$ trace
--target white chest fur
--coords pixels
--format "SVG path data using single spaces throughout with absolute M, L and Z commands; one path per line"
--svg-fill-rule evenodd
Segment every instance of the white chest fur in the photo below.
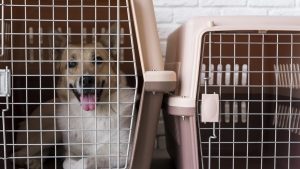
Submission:
M 131 120 L 133 119 L 132 112 L 133 110 L 134 92 L 130 91 L 120 93 L 120 112 L 117 113 L 117 103 L 101 103 L 97 104 L 95 111 L 86 111 L 82 110 L 80 104 L 77 99 L 70 100 L 70 104 L 62 105 L 57 106 L 57 116 L 58 128 L 62 131 L 63 141 L 65 145 L 67 155 L 74 156 L 88 156 L 92 155 L 115 156 L 118 154 L 118 146 L 120 154 L 126 156 L 128 149 L 128 145 Z M 114 100 L 115 94 L 111 95 L 111 100 Z

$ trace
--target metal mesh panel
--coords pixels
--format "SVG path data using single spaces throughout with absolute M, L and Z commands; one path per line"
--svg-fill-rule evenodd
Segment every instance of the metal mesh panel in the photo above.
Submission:
M 47 0 L 39 1 L 5 0 L 2 6 L 5 33 L 3 34 L 4 50 L 4 55 L 0 57 L 0 67 L 3 71 L 7 68 L 11 74 L 11 96 L 0 98 L 2 111 L 1 158 L 0 168 L 10 169 L 21 168 L 35 169 L 42 168 L 65 168 L 127 168 L 130 158 L 135 121 L 135 106 L 137 98 L 138 77 L 129 4 L 129 0 L 99 0 L 95 1 L 87 0 Z M 6 104 L 9 109 L 5 112 Z
M 300 64 L 300 55 L 299 51 L 300 34 L 297 32 L 264 31 L 229 32 L 209 32 L 204 35 L 202 47 L 198 94 L 197 116 L 198 134 L 201 168 L 220 169 L 232 169 L 236 168 L 241 169 L 295 169 L 299 167 L 300 153 L 300 130 L 299 126 L 300 114 L 299 108 Z M 204 91 L 205 85 L 207 88 L 207 93 L 215 93 L 219 94 L 220 102 L 220 121 L 216 123 L 201 123 L 201 95 Z M 204 84 L 207 77 L 207 85 Z

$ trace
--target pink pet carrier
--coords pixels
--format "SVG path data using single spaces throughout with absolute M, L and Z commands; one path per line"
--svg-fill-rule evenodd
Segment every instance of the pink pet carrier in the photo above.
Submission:
M 102 168 L 119 168 L 142 169 L 150 168 L 152 153 L 155 142 L 156 130 L 164 92 L 172 91 L 175 87 L 176 77 L 174 72 L 164 71 L 163 60 L 160 49 L 152 1 L 147 0 L 23 0 L 2 0 L 0 6 L 1 15 L 0 22 L 0 103 L 1 112 L 0 133 L 0 169 L 17 169 L 21 168 L 32 169 L 59 169 L 86 168 L 91 169 Z M 63 100 L 59 95 L 65 95 Z
M 177 71 L 178 82 L 175 94 L 167 97 L 164 103 L 164 113 L 167 136 L 167 145 L 168 151 L 176 163 L 178 169 L 297 169 L 300 165 L 300 109 L 299 105 L 300 73 L 300 26 L 299 17 L 201 17 L 190 20 L 169 36 L 165 66 L 167 70 Z

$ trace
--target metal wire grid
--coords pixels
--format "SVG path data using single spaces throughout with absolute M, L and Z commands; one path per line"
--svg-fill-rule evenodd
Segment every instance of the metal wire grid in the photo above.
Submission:
M 19 168 L 16 164 L 18 160 L 24 160 L 25 168 L 34 168 L 31 160 L 36 159 L 40 161 L 40 168 L 62 168 L 63 161 L 68 158 L 97 158 L 103 156 L 109 158 L 109 163 L 104 166 L 96 162 L 92 168 L 103 167 L 111 168 L 115 167 L 126 168 L 130 158 L 131 137 L 134 131 L 135 103 L 136 103 L 138 82 L 137 77 L 137 67 L 135 57 L 130 14 L 128 0 L 100 1 L 60 1 L 56 0 L 36 1 L 23 1 L 7 0 L 2 3 L 5 23 L 5 46 L 4 55 L 1 59 L 1 67 L 11 69 L 11 96 L 6 98 L 7 102 L 3 101 L 9 107 L 8 111 L 2 109 L 3 141 L 1 145 L 3 148 L 2 165 L 4 169 Z M 67 65 L 65 74 L 58 74 L 56 66 L 60 64 L 69 64 L 70 58 L 62 59 L 58 57 L 57 50 L 66 50 L 67 57 L 71 49 L 79 51 L 81 57 L 77 58 L 76 62 L 82 67 L 86 64 L 90 64 L 92 60 L 83 58 L 85 50 L 91 49 L 95 54 L 97 50 L 105 50 L 108 54 L 108 59 L 100 62 L 109 64 L 109 72 L 103 73 L 93 72 L 94 78 L 107 78 L 108 86 L 97 86 L 92 89 L 96 94 L 98 90 L 108 91 L 108 100 L 101 100 L 95 101 L 96 109 L 93 116 L 95 128 L 71 128 L 73 119 L 79 119 L 80 124 L 75 124 L 81 127 L 85 125 L 85 121 L 89 120 L 81 108 L 79 116 L 70 114 L 73 105 L 81 105 L 70 101 L 72 92 L 69 86 L 61 86 L 57 84 L 59 78 L 66 78 L 69 85 L 69 79 L 75 77 L 81 77 L 85 75 L 83 67 L 78 73 L 73 73 Z M 55 110 L 62 105 L 67 107 L 65 114 L 58 117 L 55 111 L 50 115 L 43 115 L 43 106 L 49 106 Z M 108 154 L 100 154 L 96 150 L 92 153 L 84 151 L 90 145 L 97 148 L 104 144 L 108 144 Z M 68 130 L 62 130 L 57 127 L 59 119 L 66 119 Z M 81 134 L 81 141 L 73 143 L 70 135 L 74 131 Z M 54 139 L 48 143 L 41 142 L 46 133 L 54 133 Z M 63 101 L 59 100 L 57 93 L 67 89 L 67 100 Z M 61 35 L 65 37 L 66 42 L 65 46 L 57 46 L 56 41 Z M 95 140 L 87 143 L 83 136 L 88 132 L 93 134 Z M 108 106 L 108 112 L 102 115 L 96 114 L 100 106 Z M 31 143 L 30 138 L 32 133 L 39 133 L 38 143 Z M 98 119 L 104 119 L 110 128 L 101 128 L 98 124 Z M 62 132 L 68 133 L 64 143 L 57 140 L 58 136 Z M 80 153 L 74 154 L 71 146 L 81 145 Z M 39 146 L 40 154 L 30 154 L 30 150 Z M 128 79 L 130 85 L 123 86 L 119 85 L 124 78 Z M 24 155 L 17 155 L 16 151 L 25 147 L 26 151 Z M 38 122 L 40 129 L 31 129 L 32 122 Z M 105 133 L 103 137 L 108 137 L 107 141 L 101 142 L 98 135 Z M 122 110 L 126 106 L 131 107 L 127 114 L 121 114 Z M 101 37 L 105 37 L 107 45 L 99 46 L 95 43 L 106 43 L 101 41 Z M 130 118 L 128 126 L 120 124 L 125 118 Z M 120 134 L 129 133 L 127 139 L 121 141 Z M 17 143 L 16 139 L 21 135 L 25 136 L 22 143 Z M 44 128 L 45 120 L 53 125 Z M 123 93 L 132 93 L 132 96 L 125 98 Z M 53 147 L 50 152 L 46 152 L 45 147 Z M 25 124 L 25 129 L 19 129 L 21 123 Z M 85 47 L 86 44 L 94 44 L 94 46 Z M 117 124 L 111 124 L 113 120 L 117 120 Z M 112 107 L 116 107 L 116 111 L 112 112 Z M 75 48 L 72 44 L 79 44 Z M 95 71 L 98 64 L 94 64 Z M 112 80 L 117 80 L 113 85 Z M 53 98 L 52 102 L 46 101 Z M 32 114 L 35 110 L 38 114 Z M 86 167 L 84 162 L 82 168 Z M 125 69 L 125 73 L 120 71 Z M 113 27 L 117 28 L 113 31 Z M 116 93 L 115 97 L 112 93 Z
M 299 167 L 300 151 L 300 137 L 299 133 L 300 129 L 299 124 L 300 117 L 299 106 L 299 90 L 300 80 L 299 75 L 300 71 L 299 66 L 299 43 L 300 37 L 298 32 L 273 32 L 253 31 L 251 32 L 209 32 L 204 35 L 202 47 L 198 93 L 197 118 L 200 159 L 202 168 L 217 169 L 235 168 L 244 169 L 295 169 Z M 220 98 L 220 122 L 216 123 L 201 123 L 201 95 L 204 91 L 205 83 L 205 78 L 207 78 L 207 93 L 218 93 Z

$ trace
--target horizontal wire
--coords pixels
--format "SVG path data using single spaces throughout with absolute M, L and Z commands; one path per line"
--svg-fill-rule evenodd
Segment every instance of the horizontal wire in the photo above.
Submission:
M 270 32 L 266 33 L 260 33 L 250 32 L 250 31 L 246 33 L 240 32 L 233 32 L 227 31 L 229 32 L 215 32 L 211 33 L 212 37 L 212 41 L 213 40 L 213 36 L 219 37 L 222 36 L 232 36 L 232 40 L 229 41 L 233 41 L 233 36 L 236 35 L 241 36 L 245 36 L 245 38 L 248 38 L 249 35 L 253 37 L 258 36 L 262 37 L 263 36 L 274 36 L 275 39 L 277 35 L 281 36 L 285 36 L 289 38 L 290 38 L 291 34 L 293 36 L 300 36 L 300 33 L 296 33 L 300 31 L 296 31 L 292 33 L 284 33 L 286 32 L 274 33 Z M 206 34 L 205 37 L 208 38 L 209 34 Z M 225 37 L 223 37 L 223 41 L 225 41 Z M 273 40 L 276 41 L 276 39 Z M 237 37 L 236 39 L 238 39 Z
M 47 50 L 53 50 L 53 47 L 45 47 L 47 46 L 43 47 L 44 46 L 40 47 L 36 46 L 36 48 L 33 44 L 32 46 L 24 47 L 7 47 L 4 49 L 9 49 L 24 50 L 29 49 L 36 50 L 40 49 Z M 109 50 L 107 49 L 116 50 L 116 48 L 98 47 L 94 48 L 86 47 L 74 47 L 70 48 L 60 47 L 56 47 L 54 48 L 63 50 L 68 49 L 70 49 L 68 50 L 74 49 L 76 49 L 74 50 L 79 49 L 79 50 L 84 48 L 84 50 L 88 50 L 88 49 L 92 50 L 93 48 L 93 50 L 98 49 L 96 50 L 100 49 Z M 131 50 L 133 49 L 132 47 L 124 46 L 119 48 L 122 49 L 127 50 Z M 127 60 L 122 60 L 124 61 L 120 61 L 123 62 Z M 53 61 L 56 62 L 60 62 L 58 61 Z M 43 62 L 43 60 L 40 61 Z
M 22 102 L 17 102 L 13 103 L 9 103 L 9 105 L 22 105 L 26 104 L 31 105 L 35 105 L 43 103 L 43 105 L 67 105 L 65 104 L 74 105 L 81 105 L 81 103 L 72 103 L 64 102 L 56 103 L 52 103 L 36 102 L 30 102 L 26 103 Z M 96 101 L 93 103 L 97 104 L 102 105 L 117 104 L 117 102 L 110 101 L 110 102 L 103 101 L 99 102 Z M 127 102 L 129 101 L 123 102 L 122 101 L 119 103 L 126 104 L 133 104 L 133 102 Z
M 129 128 L 125 129 L 127 128 L 117 129 L 112 128 L 110 129 L 92 129 L 94 130 L 90 129 L 76 129 L 60 130 L 49 130 L 45 129 L 41 130 L 30 130 L 32 129 L 24 130 L 5 130 L 9 132 L 22 133 L 26 133 L 26 132 L 34 134 L 40 133 L 45 134 L 51 132 L 51 133 L 54 132 L 69 132 L 67 131 L 73 132 L 77 132 L 75 131 L 81 132 L 85 131 L 86 132 L 99 132 L 97 131 L 102 132 L 106 131 L 108 132 L 120 130 L 121 131 L 128 131 L 133 130 Z M 32 143 L 27 143 L 30 144 Z
M 118 20 L 114 20 L 114 19 L 109 20 L 101 19 L 103 20 L 89 19 L 82 20 L 76 19 L 68 19 L 70 20 L 64 19 L 38 19 L 28 18 L 24 19 L 21 18 L 17 19 L 4 19 L 4 21 L 9 22 L 16 22 L 20 21 L 27 22 L 41 22 L 43 25 L 43 22 L 50 22 L 48 23 L 55 22 L 68 22 L 77 23 L 75 22 L 82 23 L 113 23 L 118 22 Z M 121 19 L 120 22 L 123 23 L 129 23 L 129 20 L 125 19 Z
M 68 118 L 66 117 L 75 118 L 102 118 L 107 119 L 108 117 L 108 119 L 112 117 L 116 117 L 113 115 L 96 115 L 92 117 L 88 116 L 72 115 L 67 116 L 59 115 L 61 116 L 55 115 L 52 116 L 48 115 L 36 116 L 32 115 L 28 116 L 22 115 L 15 115 L 13 116 L 5 116 L 8 118 L 13 118 L 20 119 L 24 118 L 33 119 L 48 119 L 50 120 L 57 117 L 58 118 Z M 120 117 L 129 118 L 129 117 L 133 117 L 133 115 L 120 115 Z
M 229 155 L 227 156 L 222 155 L 220 156 L 214 156 L 212 155 L 209 157 L 214 158 L 219 158 L 217 159 L 222 158 L 226 159 L 230 158 L 231 159 L 233 157 L 239 159 L 247 158 L 252 159 L 261 159 L 261 156 L 250 156 L 252 155 L 246 156 L 240 156 L 242 155 L 236 156 Z M 295 158 L 300 158 L 300 156 L 291 156 L 293 155 L 287 156 L 278 156 L 280 155 L 276 156 L 275 157 L 278 159 L 288 158 L 297 159 Z M 274 157 L 275 156 L 269 156 L 264 155 L 263 158 L 264 159 L 274 159 Z M 202 157 L 204 158 L 208 158 L 208 156 L 203 155 Z
M 267 42 L 261 43 L 263 42 L 252 42 L 249 44 L 254 45 L 263 45 L 261 44 L 268 45 L 291 45 L 291 42 L 278 42 L 280 43 L 272 42 Z M 242 44 L 247 45 L 250 43 L 248 42 L 211 42 L 211 44 L 230 44 L 235 45 L 233 44 L 240 45 L 238 44 L 244 45 Z M 300 43 L 300 42 L 293 42 L 293 45 L 299 45 Z M 205 44 L 210 44 L 209 42 L 205 42 Z
M 253 130 L 260 130 L 261 132 L 262 128 L 264 130 L 273 131 L 280 130 L 285 130 L 283 131 L 287 130 L 296 129 L 300 129 L 299 127 L 295 128 L 297 127 L 294 128 L 290 127 L 278 128 L 275 130 L 273 129 L 275 128 L 259 127 L 255 127 L 257 128 L 251 127 L 248 128 L 244 127 L 246 128 L 241 127 L 243 126 L 234 128 L 232 127 L 226 127 L 226 124 L 232 125 L 230 124 L 232 123 L 226 123 L 225 125 L 224 123 L 222 128 L 214 128 L 220 130 L 220 129 L 223 130 L 239 130 L 241 131 L 249 129 L 250 131 L 250 129 Z M 210 130 L 214 129 L 212 127 L 210 128 L 205 127 L 200 130 Z M 243 124 L 246 125 L 246 124 L 247 123 Z
M 5 3 L 5 6 L 10 7 L 38 7 L 36 8 L 41 7 L 47 7 L 51 8 L 56 7 L 66 8 L 66 5 L 52 4 L 46 5 L 48 4 L 35 4 L 37 5 L 31 4 L 13 4 Z M 77 8 L 86 7 L 99 8 L 97 7 L 106 8 L 119 8 L 117 7 L 124 8 L 128 8 L 128 6 L 126 5 L 119 5 L 121 6 L 113 5 L 90 5 L 86 4 L 80 5 L 76 5 L 68 4 L 68 8 L 72 8 L 76 7 Z
M 291 59 L 291 56 L 290 55 L 288 56 L 283 55 L 279 57 L 274 57 L 270 55 L 266 55 L 265 57 L 264 55 L 264 59 L 278 59 L 276 58 L 281 59 Z M 242 56 L 242 55 L 240 56 L 236 56 L 236 59 L 245 59 L 249 58 L 246 56 Z M 260 56 L 254 56 L 256 55 L 250 57 L 253 59 L 262 59 L 262 57 Z M 228 58 L 232 58 L 232 56 L 228 55 L 224 55 L 222 56 L 223 60 L 225 58 L 230 59 Z M 293 59 L 300 59 L 300 55 L 296 55 L 296 53 L 293 57 Z M 220 56 L 211 56 L 212 59 L 216 59 L 220 59 Z M 201 58 L 207 59 L 210 57 L 207 56 L 205 56 Z M 215 62 L 218 63 L 220 62 Z M 218 61 L 220 60 L 216 60 Z M 288 64 L 290 64 L 289 62 Z
M 118 34 L 112 33 L 69 33 L 55 32 L 55 34 L 53 33 L 38 33 L 32 32 L 16 33 L 17 32 L 9 33 L 9 32 L 4 34 L 9 35 L 15 35 L 19 36 L 28 35 L 36 36 L 43 35 L 51 36 L 52 39 L 52 35 L 53 36 L 68 35 L 70 36 L 75 35 L 82 36 L 80 35 L 96 36 L 96 37 L 99 36 L 118 36 Z M 132 36 L 132 34 L 128 33 L 123 33 L 119 35 L 128 36 Z M 99 48 L 99 47 L 95 46 L 97 47 L 90 48 L 92 49 Z M 76 47 L 70 47 L 67 49 L 72 49 Z M 106 49 L 111 49 L 107 47 L 106 48 Z M 102 47 L 103 48 L 105 48 L 106 47 Z M 28 47 L 23 47 L 26 48 Z M 78 46 L 77 48 L 79 48 Z M 112 48 L 114 48 L 113 46 Z
M 99 154 L 93 154 L 93 156 L 89 155 L 64 155 L 66 156 L 62 155 L 50 156 L 45 155 L 41 156 L 31 155 L 31 156 L 15 157 L 7 157 L 7 159 L 34 159 L 38 158 L 47 159 L 66 158 L 80 158 L 97 157 L 118 157 L 116 156 L 125 157 L 129 157 L 126 155 L 115 155 L 111 154 L 109 155 L 103 154 L 105 155 Z M 118 144 L 116 143 L 111 143 L 114 144 Z M 103 144 L 107 144 L 109 143 L 105 143 Z M 127 143 L 123 143 L 121 144 L 125 144 Z M 112 146 L 111 144 L 110 146 Z M 0 159 L 2 159 L 1 157 Z

